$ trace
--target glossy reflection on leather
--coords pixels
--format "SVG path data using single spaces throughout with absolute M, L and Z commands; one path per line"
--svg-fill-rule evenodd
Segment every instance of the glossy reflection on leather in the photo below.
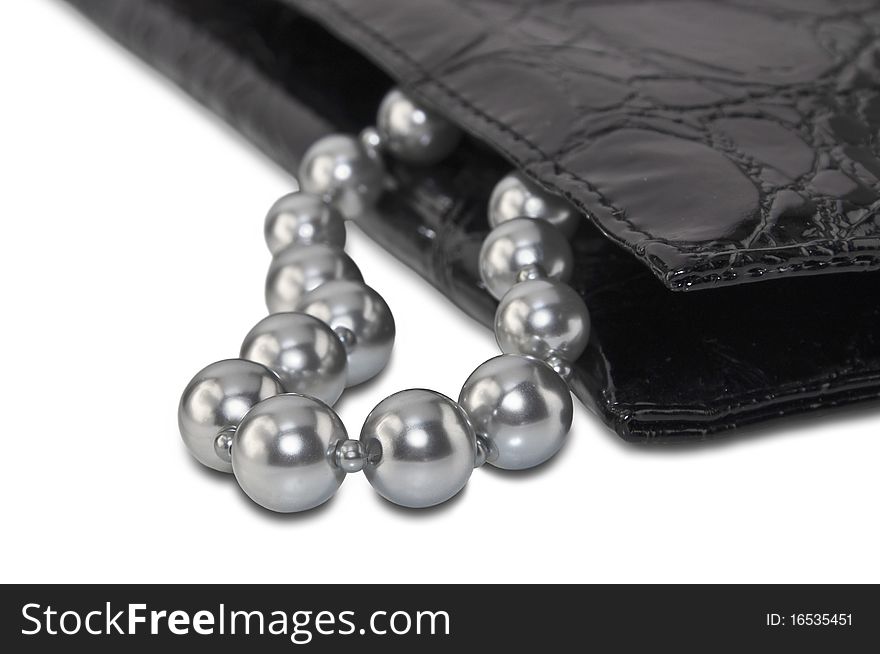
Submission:
M 874 336 L 880 315 L 880 277 L 874 273 L 847 273 L 796 278 L 683 294 L 669 292 L 642 262 L 585 223 L 572 240 L 575 263 L 572 285 L 585 297 L 593 322 L 588 350 L 573 369 L 574 392 L 625 439 L 670 441 L 697 438 L 769 418 L 880 397 L 880 340 Z M 287 170 L 295 174 L 304 149 L 325 132 L 356 132 L 374 120 L 375 108 L 393 81 L 367 59 L 280 0 L 147 0 L 137 3 L 70 0 L 113 35 L 228 120 Z M 817 234 L 813 212 L 835 218 L 855 249 L 867 248 L 861 265 L 873 265 L 874 225 L 862 202 L 871 176 L 880 177 L 874 134 L 880 129 L 880 100 L 863 89 L 878 78 L 874 57 L 834 66 L 849 93 L 841 96 L 810 95 L 813 84 L 783 98 L 785 79 L 763 78 L 764 93 L 747 102 L 744 95 L 730 106 L 743 112 L 696 125 L 762 163 L 755 188 L 773 188 L 776 196 L 763 203 L 776 245 L 799 244 Z M 478 252 L 487 231 L 486 208 L 493 185 L 510 171 L 512 165 L 484 146 L 467 139 L 449 159 L 427 171 L 391 166 L 399 189 L 380 198 L 379 210 L 360 219 L 358 224 L 396 256 L 425 276 L 467 313 L 490 326 L 496 303 L 478 280 Z M 627 133 L 592 146 L 609 158 L 596 161 L 582 150 L 569 152 L 615 193 L 635 198 L 625 187 L 627 177 L 610 170 L 612 161 L 628 174 L 658 170 L 657 156 L 666 149 L 663 138 L 684 135 L 670 151 L 670 166 L 685 165 L 696 130 L 688 121 L 722 97 L 747 90 L 730 81 L 701 85 L 700 77 L 686 71 L 680 76 L 644 80 L 638 88 L 652 115 L 639 115 L 640 131 L 631 141 L 647 159 L 638 162 L 620 155 Z M 689 3 L 696 11 L 691 29 L 721 32 L 715 54 L 743 80 L 763 58 L 730 35 L 752 24 L 782 31 L 788 40 L 763 39 L 763 47 L 809 48 L 786 68 L 809 80 L 825 67 L 810 43 L 798 45 L 803 26 L 784 19 L 798 10 L 788 2 L 777 13 L 726 7 L 721 21 L 709 3 Z M 497 99 L 534 129 L 573 124 L 567 104 L 530 104 L 549 81 L 544 75 L 526 97 L 517 90 L 517 102 L 499 93 Z M 630 90 L 588 72 L 613 60 L 592 56 L 589 48 L 570 53 L 580 68 L 580 107 L 623 98 Z M 822 118 L 808 130 L 829 140 L 840 169 L 818 170 L 835 157 L 809 157 L 791 136 L 802 116 L 787 100 L 793 98 Z M 711 175 L 704 181 L 726 195 L 715 205 L 703 203 L 722 223 L 749 216 L 751 191 L 730 179 Z M 606 27 L 627 28 L 638 23 L 613 19 L 633 11 L 636 3 L 583 3 Z M 677 207 L 674 195 L 707 190 L 665 174 L 657 178 L 664 210 Z M 779 263 L 798 275 L 823 270 L 860 270 L 858 262 L 844 269 L 832 264 L 834 251 L 824 250 L 826 261 L 809 267 L 790 259 L 790 248 L 781 249 Z M 441 46 L 449 25 L 436 18 L 422 46 L 400 43 L 415 56 Z M 675 37 L 675 19 L 663 15 L 676 2 L 655 3 L 654 22 Z M 792 175 L 800 175 L 812 159 L 812 170 L 802 176 L 804 193 L 789 190 Z M 503 87 L 474 74 L 472 87 L 489 92 Z M 838 9 L 827 5 L 832 18 L 860 30 L 855 13 L 833 18 Z M 584 195 L 583 183 L 571 178 L 563 190 Z M 414 15 L 397 10 L 394 17 L 404 28 Z M 693 164 L 716 157 L 700 146 Z M 698 58 L 677 58 L 678 65 L 702 67 Z M 522 14 L 547 17 L 556 5 L 542 5 L 542 11 Z M 673 48 L 689 47 L 700 40 L 678 38 Z M 548 130 L 547 137 L 564 144 L 565 136 Z M 358 0 L 363 8 L 378 7 L 377 0 Z M 553 29 L 564 36 L 568 24 L 562 20 Z M 759 76 L 773 76 L 774 69 L 759 66 Z M 693 228 L 718 227 L 710 222 L 691 222 Z M 596 115 L 608 121 L 609 111 L 598 107 Z M 744 231 L 732 224 L 729 232 L 739 237 Z M 654 243 L 665 257 L 677 254 Z M 817 204 L 809 195 L 829 194 Z M 752 279 L 766 279 L 758 266 Z M 829 98 L 845 104 L 821 106 Z M 514 143 L 508 156 L 526 146 Z M 732 205 L 745 209 L 725 214 Z M 328 57 L 338 64 L 328 71 Z M 712 253 L 708 244 L 697 253 Z M 505 74 L 522 75 L 515 67 Z M 599 202 L 587 193 L 585 202 Z

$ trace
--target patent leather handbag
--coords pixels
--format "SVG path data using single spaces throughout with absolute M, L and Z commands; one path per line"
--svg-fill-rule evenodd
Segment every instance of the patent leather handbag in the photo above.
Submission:
M 770 418 L 873 399 L 880 395 L 880 283 L 880 86 L 880 2 L 695 1 L 366 0 L 68 0 L 97 24 L 223 117 L 291 173 L 306 147 L 326 132 L 359 130 L 375 121 L 375 109 L 386 91 L 397 84 L 462 127 L 469 136 L 449 160 L 426 169 L 391 164 L 396 187 L 361 224 L 370 235 L 424 276 L 472 317 L 489 325 L 496 304 L 479 282 L 476 253 L 487 231 L 486 206 L 493 184 L 517 167 L 546 189 L 568 198 L 585 216 L 573 243 L 577 267 L 573 286 L 584 296 L 594 321 L 590 346 L 576 366 L 572 383 L 576 394 L 625 440 L 666 442 L 702 438 Z

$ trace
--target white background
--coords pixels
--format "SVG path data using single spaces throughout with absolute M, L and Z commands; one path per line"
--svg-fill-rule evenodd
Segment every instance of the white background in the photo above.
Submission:
M 240 137 L 60 3 L 0 2 L 0 153 L 0 312 L 2 426 L 0 438 L 0 581 L 187 582 L 489 582 L 656 582 L 878 582 L 879 417 L 875 407 L 769 425 L 723 443 L 661 449 L 628 446 L 578 404 L 571 441 L 555 461 L 528 475 L 476 470 L 464 494 L 440 508 L 421 512 L 403 511 L 378 498 L 361 475 L 349 477 L 335 499 L 320 509 L 296 517 L 272 515 L 250 503 L 231 478 L 202 468 L 189 457 L 176 430 L 177 397 L 192 374 L 210 361 L 235 356 L 243 335 L 264 313 L 262 288 L 269 257 L 262 239 L 262 219 L 271 201 L 292 188 L 292 181 Z M 454 397 L 471 369 L 497 352 L 491 335 L 353 227 L 348 251 L 395 312 L 399 336 L 390 368 L 375 382 L 344 396 L 337 409 L 353 435 L 373 405 L 396 389 L 424 385 Z

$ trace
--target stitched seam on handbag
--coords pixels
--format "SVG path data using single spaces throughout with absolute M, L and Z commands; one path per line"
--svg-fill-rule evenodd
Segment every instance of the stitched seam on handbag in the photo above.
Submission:
M 757 400 L 762 401 L 782 396 L 776 406 L 817 394 L 824 390 L 829 394 L 843 391 L 852 386 L 859 388 L 874 388 L 879 395 L 880 391 L 874 386 L 880 378 L 880 371 L 858 373 L 840 373 L 813 379 L 808 385 L 801 382 L 793 382 L 776 386 L 768 385 L 734 395 L 718 395 L 716 403 L 705 403 L 698 405 L 662 404 L 663 411 L 672 415 L 723 416 L 726 412 L 735 411 L 754 404 Z M 616 405 L 630 412 L 642 412 L 656 410 L 657 404 L 633 402 Z M 769 405 L 761 405 L 765 410 Z M 837 383 L 829 385 L 830 380 Z

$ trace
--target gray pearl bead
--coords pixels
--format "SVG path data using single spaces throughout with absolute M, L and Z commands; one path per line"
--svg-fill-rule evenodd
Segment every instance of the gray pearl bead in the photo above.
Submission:
M 315 317 L 328 325 L 341 336 L 348 355 L 348 375 L 347 386 L 357 385 L 373 377 L 383 369 L 390 358 L 395 337 L 395 323 L 390 310 L 382 297 L 371 288 L 360 282 L 339 280 L 328 282 L 305 295 L 297 306 L 297 310 Z
M 574 362 L 584 351 L 588 343 L 590 331 L 590 320 L 587 308 L 579 294 L 566 284 L 547 280 L 532 280 L 516 284 L 502 298 L 497 309 L 494 324 L 496 339 L 503 353 L 530 355 L 544 360 L 553 357 Z
M 278 253 L 273 259 L 267 275 L 265 291 L 266 304 L 271 313 L 295 310 L 301 299 L 309 292 L 327 282 L 340 279 L 362 281 L 362 275 L 354 261 L 341 249 L 335 246 L 319 244 L 304 246 L 291 246 Z
M 559 377 L 568 384 L 571 380 L 573 371 L 571 362 L 565 360 L 555 356 L 552 356 L 545 360 L 545 363 L 550 366 Z
M 231 464 L 231 450 L 233 437 L 237 426 L 229 426 L 218 434 L 214 441 L 214 451 L 219 458 L 225 462 Z
M 490 454 L 490 444 L 483 436 L 477 435 L 476 438 L 476 456 L 474 466 L 476 468 L 483 466 L 487 461 Z
M 385 97 L 379 107 L 377 118 L 377 128 L 381 138 L 382 145 L 397 158 L 408 163 L 423 165 L 430 165 L 441 161 L 455 149 L 461 137 L 461 131 L 452 123 L 436 113 L 418 105 L 398 89 L 392 89 Z
M 321 197 L 335 206 L 345 218 L 355 219 L 375 204 L 383 190 L 384 170 L 381 160 L 376 153 L 367 149 L 360 139 L 346 135 L 334 134 L 323 138 L 314 143 L 304 154 L 299 170 L 299 182 L 303 190 Z
M 245 338 L 241 350 L 241 357 L 264 365 L 278 375 L 285 390 L 290 393 L 297 393 L 314 397 L 331 406 L 337 401 L 345 388 L 346 374 L 346 352 L 339 338 L 326 324 L 311 316 L 301 313 L 277 313 L 266 317 L 255 325 Z
M 540 269 L 547 277 L 561 281 L 568 281 L 571 277 L 573 266 L 573 257 L 570 245 L 561 232 L 547 222 L 528 218 L 517 218 L 502 223 L 493 229 L 484 240 L 479 257 L 479 265 L 481 277 L 488 290 L 496 299 L 500 299 L 518 280 L 519 273 L 525 269 Z
M 475 370 L 464 384 L 458 402 L 467 414 L 476 432 L 488 445 L 487 462 L 496 467 L 512 470 L 527 469 L 541 464 L 553 456 L 563 445 L 572 423 L 573 405 L 568 386 L 547 364 L 532 358 L 505 354 L 485 362 Z
M 495 227 L 509 220 L 521 217 L 525 217 L 545 220 L 557 228 L 567 237 L 571 237 L 577 229 L 581 220 L 581 214 L 565 200 L 551 194 L 538 186 L 518 170 L 506 176 L 496 184 L 490 198 L 488 213 L 490 226 Z
M 192 455 L 202 464 L 222 472 L 232 472 L 231 464 L 218 455 L 215 449 L 215 441 L 219 434 L 230 427 L 236 427 L 248 410 L 260 401 L 283 392 L 282 386 L 276 375 L 264 366 L 254 362 L 240 359 L 230 359 L 212 363 L 196 374 L 183 391 L 178 408 L 178 425 L 183 440 Z
M 340 213 L 317 196 L 308 193 L 297 192 L 286 195 L 277 200 L 270 209 L 266 217 L 264 227 L 265 240 L 273 256 L 290 245 L 306 245 L 323 243 L 343 248 L 346 241 L 346 232 L 344 220 Z
M 365 455 L 363 445 L 359 440 L 345 440 L 337 444 L 334 457 L 335 464 L 341 469 L 348 474 L 359 472 L 363 469 L 365 459 Z
M 346 473 L 335 465 L 333 459 L 337 443 L 347 438 L 345 427 L 333 410 L 313 398 L 294 394 L 284 394 L 269 399 L 256 405 L 243 419 L 233 438 L 232 455 L 232 468 L 239 485 L 254 502 L 273 511 L 288 513 L 308 510 L 326 502 L 338 490 Z
M 358 137 L 362 145 L 371 156 L 376 157 L 381 157 L 381 153 L 383 146 L 382 138 L 381 135 L 375 127 L 369 126 L 363 129 L 359 134 Z
M 464 411 L 454 401 L 434 391 L 419 389 L 400 391 L 379 403 L 368 416 L 360 435 L 366 454 L 364 473 L 375 490 L 386 499 L 398 505 L 413 508 L 424 508 L 444 502 L 458 493 L 466 484 L 473 470 L 476 458 L 476 437 Z

